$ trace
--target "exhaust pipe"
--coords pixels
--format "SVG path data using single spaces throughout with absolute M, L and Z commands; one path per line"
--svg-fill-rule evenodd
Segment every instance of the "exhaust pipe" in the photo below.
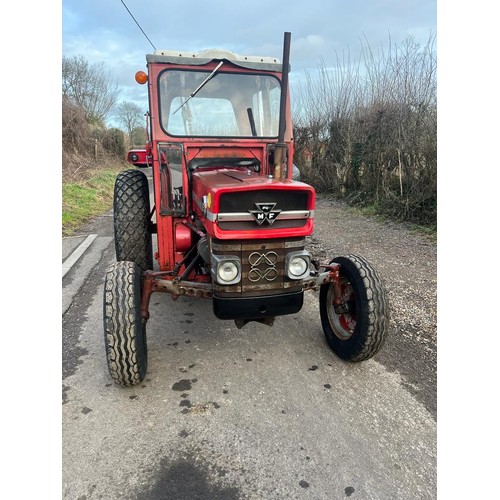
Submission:
M 283 179 L 284 170 L 283 166 L 286 159 L 286 150 L 287 148 L 284 140 L 286 125 L 286 111 L 288 83 L 291 32 L 285 32 L 284 37 L 281 88 L 279 121 L 278 142 L 275 147 L 274 154 L 274 172 L 273 179 L 279 181 Z

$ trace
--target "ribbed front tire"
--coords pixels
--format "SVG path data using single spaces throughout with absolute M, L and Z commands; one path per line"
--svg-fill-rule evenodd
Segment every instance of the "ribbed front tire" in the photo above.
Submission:
M 340 271 L 342 299 L 346 307 L 342 312 L 336 312 L 334 308 L 334 289 L 332 284 L 322 285 L 320 291 L 320 313 L 323 330 L 327 341 L 331 349 L 341 358 L 352 361 L 361 361 L 371 358 L 380 350 L 387 337 L 389 324 L 389 306 L 386 292 L 382 282 L 374 268 L 364 258 L 354 255 L 334 258 L 331 262 L 340 264 Z
M 140 310 L 141 288 L 141 277 L 142 271 L 135 262 L 120 261 L 110 266 L 106 272 L 104 287 L 104 308 L 103 313 L 105 349 L 109 371 L 116 384 L 130 386 L 140 383 L 145 377 L 147 369 L 147 349 L 145 324 L 142 320 Z

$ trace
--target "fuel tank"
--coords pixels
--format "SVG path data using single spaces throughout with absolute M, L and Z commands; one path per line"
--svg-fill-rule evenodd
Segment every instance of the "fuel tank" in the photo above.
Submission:
M 256 173 L 251 169 L 243 168 L 219 168 L 217 169 L 198 169 L 192 173 L 192 199 L 194 211 L 211 237 L 222 239 L 258 239 L 278 237 L 294 237 L 310 235 L 313 231 L 314 219 L 315 191 L 311 186 L 301 182 L 290 180 L 279 181 Z

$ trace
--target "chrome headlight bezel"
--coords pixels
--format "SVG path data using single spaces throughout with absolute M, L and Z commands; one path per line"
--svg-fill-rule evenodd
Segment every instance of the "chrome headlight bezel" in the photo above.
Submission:
M 289 279 L 296 280 L 300 280 L 305 278 L 309 276 L 310 274 L 311 254 L 305 250 L 288 253 L 286 257 L 285 266 L 286 272 Z M 294 267 L 297 263 L 302 264 L 303 270 L 299 275 L 293 272 Z
M 211 273 L 213 281 L 221 285 L 233 285 L 239 283 L 241 280 L 242 273 L 241 272 L 241 261 L 238 256 L 230 255 L 216 255 L 212 254 L 211 259 Z M 225 280 L 221 275 L 221 273 L 223 266 L 228 264 L 232 264 L 236 272 L 235 277 L 229 280 Z

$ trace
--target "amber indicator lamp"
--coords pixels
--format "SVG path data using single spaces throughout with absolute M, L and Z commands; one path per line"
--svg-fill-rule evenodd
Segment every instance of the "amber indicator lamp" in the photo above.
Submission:
M 143 71 L 138 71 L 137 73 L 136 71 L 135 78 L 136 82 L 142 85 L 143 84 L 145 84 L 148 80 L 148 75 Z

